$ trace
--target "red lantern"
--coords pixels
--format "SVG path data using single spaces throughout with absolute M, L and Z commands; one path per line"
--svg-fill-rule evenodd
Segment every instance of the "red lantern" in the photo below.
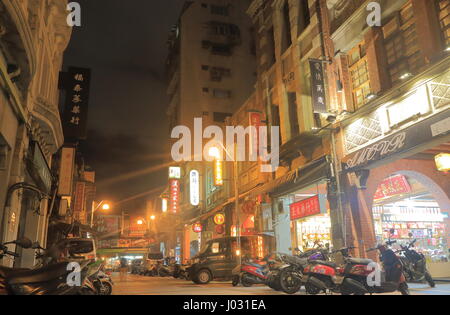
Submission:
M 201 223 L 197 223 L 193 225 L 193 231 L 196 233 L 201 233 L 203 229 L 203 227 Z

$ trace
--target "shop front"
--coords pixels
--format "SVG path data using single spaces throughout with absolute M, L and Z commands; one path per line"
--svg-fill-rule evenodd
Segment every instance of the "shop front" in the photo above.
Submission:
M 391 238 L 397 241 L 396 248 L 417 239 L 415 249 L 426 256 L 429 269 L 434 278 L 450 277 L 449 245 L 450 178 L 448 172 L 450 166 L 439 165 L 439 157 L 450 156 L 450 109 L 440 103 L 430 102 L 427 93 L 427 86 L 431 88 L 435 84 L 433 80 L 399 102 L 390 102 L 369 115 L 347 126 L 344 130 L 347 150 L 352 151 L 343 159 L 349 185 L 345 190 L 349 192 L 348 211 L 351 218 L 349 242 L 360 248 L 360 254 L 364 255 L 366 249 Z M 398 121 L 399 117 L 393 115 L 401 110 L 402 120 Z M 360 146 L 355 146 L 363 136 L 365 140 Z M 368 135 L 374 139 L 367 139 Z M 368 133 L 369 126 L 372 132 Z

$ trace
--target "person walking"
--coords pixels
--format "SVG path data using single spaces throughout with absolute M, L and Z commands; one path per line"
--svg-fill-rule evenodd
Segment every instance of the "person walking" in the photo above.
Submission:
M 127 259 L 123 258 L 121 258 L 120 261 L 120 281 L 126 281 L 128 270 L 128 263 Z

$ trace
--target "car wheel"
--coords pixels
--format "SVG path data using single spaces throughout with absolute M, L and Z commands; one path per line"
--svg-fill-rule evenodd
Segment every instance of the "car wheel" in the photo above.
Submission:
M 207 284 L 212 280 L 212 276 L 210 271 L 206 269 L 203 269 L 199 271 L 196 276 L 196 280 L 195 283 L 200 284 Z

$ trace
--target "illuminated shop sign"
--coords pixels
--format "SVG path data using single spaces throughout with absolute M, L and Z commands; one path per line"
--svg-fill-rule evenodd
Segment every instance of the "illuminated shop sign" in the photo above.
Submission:
M 378 200 L 398 195 L 410 193 L 411 192 L 411 188 L 405 176 L 401 175 L 397 175 L 384 180 L 378 187 L 374 197 L 375 200 Z
M 225 218 L 224 214 L 220 213 L 214 216 L 214 223 L 217 225 L 221 225 L 225 223 Z
M 181 168 L 179 167 L 169 167 L 169 179 L 180 179 L 181 177 Z
M 311 216 L 317 215 L 322 213 L 322 210 L 321 203 L 318 195 L 310 198 L 294 203 L 290 205 L 290 217 L 292 221 Z
M 223 163 L 221 160 L 217 160 L 217 158 L 214 162 L 214 185 L 217 186 L 223 186 Z
M 190 201 L 191 205 L 196 206 L 198 206 L 200 202 L 200 185 L 199 172 L 193 169 L 190 173 Z
M 169 181 L 170 187 L 170 208 L 172 213 L 178 213 L 179 205 L 180 189 L 180 185 L 179 180 L 175 179 L 173 179 Z
M 201 223 L 197 223 L 193 225 L 193 231 L 196 233 L 201 233 L 203 229 L 203 227 Z

